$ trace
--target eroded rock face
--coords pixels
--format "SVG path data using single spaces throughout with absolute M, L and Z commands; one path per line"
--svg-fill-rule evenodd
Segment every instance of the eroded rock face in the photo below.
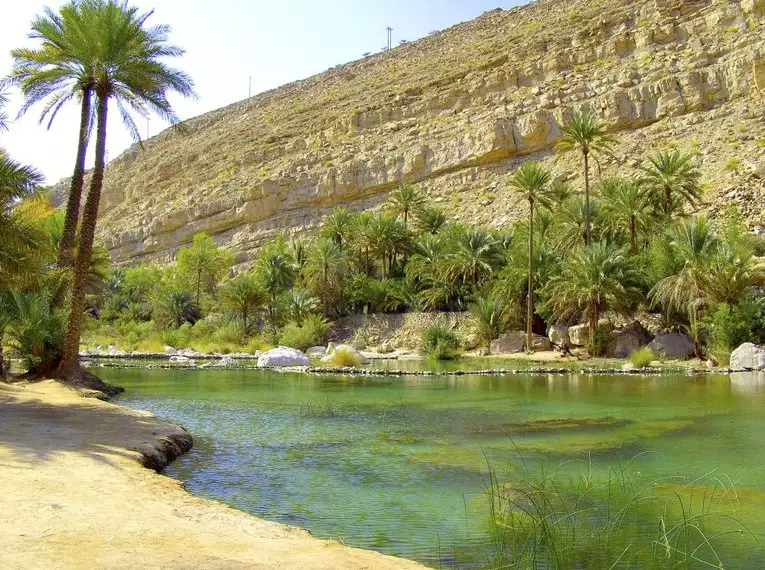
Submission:
M 765 182 L 743 169 L 723 168 L 734 157 L 762 157 L 763 94 L 765 90 L 765 19 L 761 0 L 736 2 L 629 0 L 547 0 L 507 11 L 496 10 L 432 36 L 345 65 L 187 121 L 188 134 L 166 131 L 148 141 L 145 152 L 133 147 L 108 165 L 102 200 L 99 238 L 119 264 L 148 260 L 167 261 L 197 233 L 204 230 L 239 253 L 238 261 L 247 262 L 263 244 L 281 234 L 314 232 L 324 216 L 340 204 L 355 210 L 377 206 L 402 182 L 419 183 L 431 201 L 459 219 L 500 227 L 523 213 L 523 202 L 505 185 L 507 175 L 526 159 L 541 160 L 558 176 L 580 186 L 580 165 L 577 153 L 556 156 L 551 152 L 561 132 L 560 127 L 573 110 L 589 110 L 599 115 L 621 140 L 614 156 L 601 158 L 599 168 L 610 175 L 629 172 L 659 146 L 674 145 L 696 152 L 709 189 L 705 195 L 713 215 L 724 204 L 737 202 L 753 225 L 762 214 Z M 65 185 L 53 191 L 60 198 Z
M 292 348 L 284 347 L 278 347 L 261 354 L 258 359 L 258 367 L 287 367 L 310 366 L 310 360 L 300 351 Z
M 735 370 L 765 370 L 765 347 L 760 346 L 752 343 L 744 343 L 732 352 L 730 359 L 730 367 Z

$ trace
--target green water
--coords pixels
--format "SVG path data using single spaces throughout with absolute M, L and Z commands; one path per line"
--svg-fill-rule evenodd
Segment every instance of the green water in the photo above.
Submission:
M 195 450 L 172 465 L 166 473 L 184 481 L 192 493 L 217 499 L 256 515 L 309 529 L 315 535 L 418 560 L 435 567 L 485 567 L 490 559 L 486 486 L 487 461 L 512 479 L 519 452 L 530 467 L 576 460 L 566 466 L 575 472 L 590 462 L 595 475 L 642 453 L 632 464 L 649 476 L 716 477 L 734 482 L 742 499 L 740 511 L 759 534 L 765 527 L 765 451 L 765 387 L 747 376 L 733 383 L 728 376 L 682 377 L 507 376 L 503 377 L 449 376 L 390 378 L 312 376 L 256 371 L 109 370 L 98 371 L 105 379 L 127 388 L 121 402 L 185 425 L 195 437 Z M 731 568 L 765 567 L 763 552 L 747 545 L 730 549 Z

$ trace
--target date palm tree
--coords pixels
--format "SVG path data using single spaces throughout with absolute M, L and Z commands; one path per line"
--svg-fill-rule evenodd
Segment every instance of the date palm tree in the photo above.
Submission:
M 388 197 L 388 209 L 395 217 L 402 216 L 405 227 L 408 227 L 410 215 L 414 214 L 420 210 L 425 204 L 425 199 L 416 187 L 409 185 L 402 185 L 397 189 L 392 191 Z
M 417 229 L 423 233 L 436 234 L 447 224 L 447 218 L 444 212 L 440 209 L 436 207 L 422 207 L 415 212 Z
M 319 239 L 311 250 L 306 266 L 306 273 L 307 281 L 315 293 L 321 298 L 323 315 L 329 317 L 330 309 L 333 302 L 342 297 L 343 281 L 347 272 L 347 260 L 345 255 L 336 243 L 328 239 Z
M 675 273 L 667 276 L 656 283 L 649 293 L 649 297 L 654 304 L 662 307 L 666 311 L 685 312 L 688 316 L 696 347 L 697 356 L 702 357 L 701 338 L 701 323 L 700 314 L 702 309 L 708 302 L 708 282 L 711 265 L 720 248 L 720 243 L 707 219 L 703 217 L 693 217 L 684 221 L 672 233 L 669 246 L 680 269 Z
M 510 179 L 510 186 L 519 191 L 523 194 L 529 205 L 528 232 L 528 270 L 527 277 L 528 281 L 527 298 L 527 321 L 526 326 L 527 338 L 526 342 L 527 350 L 531 351 L 533 344 L 534 287 L 534 269 L 533 265 L 534 255 L 534 223 L 535 205 L 538 203 L 546 207 L 550 202 L 550 190 L 549 185 L 551 178 L 550 173 L 539 164 L 534 162 L 527 162 L 517 169 Z
M 478 337 L 490 351 L 491 342 L 508 329 L 510 324 L 510 316 L 507 303 L 498 297 L 494 296 L 481 296 L 470 306 L 469 311 L 478 330 Z
M 676 213 L 682 214 L 686 205 L 693 207 L 697 205 L 701 197 L 701 191 L 700 182 L 701 174 L 693 161 L 693 154 L 683 154 L 676 150 L 660 152 L 649 159 L 649 163 L 641 167 L 643 174 L 640 179 L 639 183 L 658 213 L 669 219 Z
M 615 178 L 604 180 L 600 186 L 600 194 L 602 198 L 603 210 L 603 218 L 611 234 L 616 235 L 621 234 L 628 235 L 631 252 L 636 253 L 639 248 L 638 235 L 647 235 L 651 220 L 650 204 L 641 188 L 634 181 Z
M 639 270 L 634 262 L 619 247 L 598 242 L 570 253 L 564 261 L 559 274 L 553 277 L 543 289 L 553 316 L 558 319 L 568 318 L 583 310 L 588 320 L 590 341 L 594 347 L 600 315 L 609 309 L 628 314 L 641 295 L 640 285 L 642 280 Z
M 179 121 L 167 98 L 168 93 L 175 92 L 183 96 L 194 96 L 193 83 L 186 74 L 168 66 L 163 62 L 164 58 L 181 56 L 185 51 L 167 43 L 170 27 L 165 25 L 147 27 L 146 23 L 152 12 L 142 14 L 135 8 L 120 0 L 87 0 L 82 3 L 84 23 L 88 32 L 90 50 L 85 53 L 78 53 L 83 65 L 90 68 L 94 76 L 93 91 L 96 98 L 96 114 L 97 118 L 95 164 L 85 204 L 75 265 L 66 335 L 57 377 L 75 380 L 82 376 L 78 356 L 86 291 L 86 282 L 89 271 L 104 175 L 109 102 L 115 101 L 127 130 L 139 141 L 138 129 L 130 114 L 131 109 L 144 116 L 151 110 L 174 125 Z
M 63 230 L 58 249 L 58 267 L 67 267 L 73 264 L 73 250 L 79 217 L 85 170 L 85 164 L 91 120 L 94 79 L 92 66 L 87 63 L 93 58 L 97 41 L 94 35 L 95 31 L 87 24 L 97 6 L 91 2 L 78 2 L 71 1 L 60 8 L 58 12 L 45 8 L 43 14 L 33 20 L 29 37 L 40 42 L 40 47 L 15 49 L 11 53 L 14 61 L 8 82 L 20 87 L 25 99 L 19 115 L 23 115 L 35 105 L 45 103 L 39 120 L 50 128 L 60 109 L 73 100 L 80 101 L 80 119 L 75 164 L 70 185 Z
M 563 151 L 577 149 L 581 152 L 583 159 L 585 188 L 584 197 L 585 219 L 585 246 L 591 242 L 590 195 L 589 160 L 592 155 L 603 153 L 608 153 L 616 142 L 616 138 L 607 131 L 605 126 L 596 115 L 590 112 L 574 112 L 570 118 L 561 128 L 563 135 L 558 142 L 558 148 Z
M 340 207 L 334 209 L 332 213 L 323 220 L 320 235 L 334 241 L 340 249 L 344 249 L 347 243 L 349 235 L 352 231 L 353 217 L 346 208 Z
M 226 307 L 238 313 L 242 320 L 242 324 L 243 336 L 247 336 L 250 331 L 249 317 L 266 304 L 268 298 L 266 292 L 257 276 L 251 272 L 246 272 L 238 275 L 224 284 L 221 289 L 221 299 Z
M 450 235 L 454 249 L 445 262 L 445 277 L 469 285 L 474 292 L 499 266 L 501 261 L 499 249 L 490 231 L 480 227 L 471 226 L 467 227 L 454 226 Z

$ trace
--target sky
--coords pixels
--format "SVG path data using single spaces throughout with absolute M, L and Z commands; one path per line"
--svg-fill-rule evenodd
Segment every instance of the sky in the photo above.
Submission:
M 186 49 L 187 54 L 171 63 L 193 77 L 199 98 L 195 100 L 171 99 L 178 115 L 186 119 L 246 98 L 251 80 L 253 95 L 321 72 L 333 66 L 360 58 L 363 53 L 379 51 L 387 42 L 386 27 L 393 27 L 393 45 L 402 40 L 411 41 L 478 16 L 484 12 L 499 7 L 506 9 L 524 3 L 518 0 L 143 0 L 131 0 L 131 4 L 144 11 L 155 10 L 149 23 L 172 25 L 171 42 Z M 77 102 L 61 111 L 51 129 L 37 123 L 42 107 L 34 108 L 25 116 L 11 124 L 9 132 L 0 134 L 0 143 L 16 160 L 33 165 L 44 174 L 49 185 L 70 174 L 74 163 L 79 114 Z M 64 1 L 2 0 L 0 24 L 0 76 L 5 76 L 12 67 L 11 49 L 36 45 L 27 37 L 30 22 L 46 6 L 57 9 Z M 114 159 L 133 142 L 116 113 L 111 115 L 107 145 L 107 159 Z M 154 116 L 148 121 L 139 117 L 137 121 L 142 134 L 154 135 L 167 126 Z M 21 103 L 20 94 L 11 90 L 7 114 L 14 118 Z

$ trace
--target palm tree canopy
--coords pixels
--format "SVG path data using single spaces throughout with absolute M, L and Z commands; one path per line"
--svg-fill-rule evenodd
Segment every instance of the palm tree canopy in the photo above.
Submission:
M 526 162 L 518 168 L 510 178 L 510 186 L 524 193 L 526 198 L 531 202 L 539 202 L 544 205 L 550 204 L 549 185 L 551 178 L 550 172 L 538 163 L 534 162 Z
M 590 112 L 574 112 L 561 128 L 563 135 L 557 143 L 558 148 L 563 151 L 567 150 L 578 149 L 584 154 L 603 153 L 608 153 L 617 141 L 616 137 L 607 132 L 606 127 L 596 115 Z
M 677 212 L 682 213 L 686 205 L 696 207 L 701 197 L 701 188 L 700 184 L 701 174 L 693 161 L 693 154 L 683 154 L 676 150 L 660 152 L 649 159 L 649 163 L 641 167 L 642 175 L 638 182 L 657 211 L 668 216 Z
M 424 198 L 417 188 L 411 185 L 401 185 L 398 189 L 394 190 L 389 194 L 387 206 L 390 212 L 396 217 L 402 216 L 407 223 L 410 214 L 414 213 L 424 206 L 425 202 Z

